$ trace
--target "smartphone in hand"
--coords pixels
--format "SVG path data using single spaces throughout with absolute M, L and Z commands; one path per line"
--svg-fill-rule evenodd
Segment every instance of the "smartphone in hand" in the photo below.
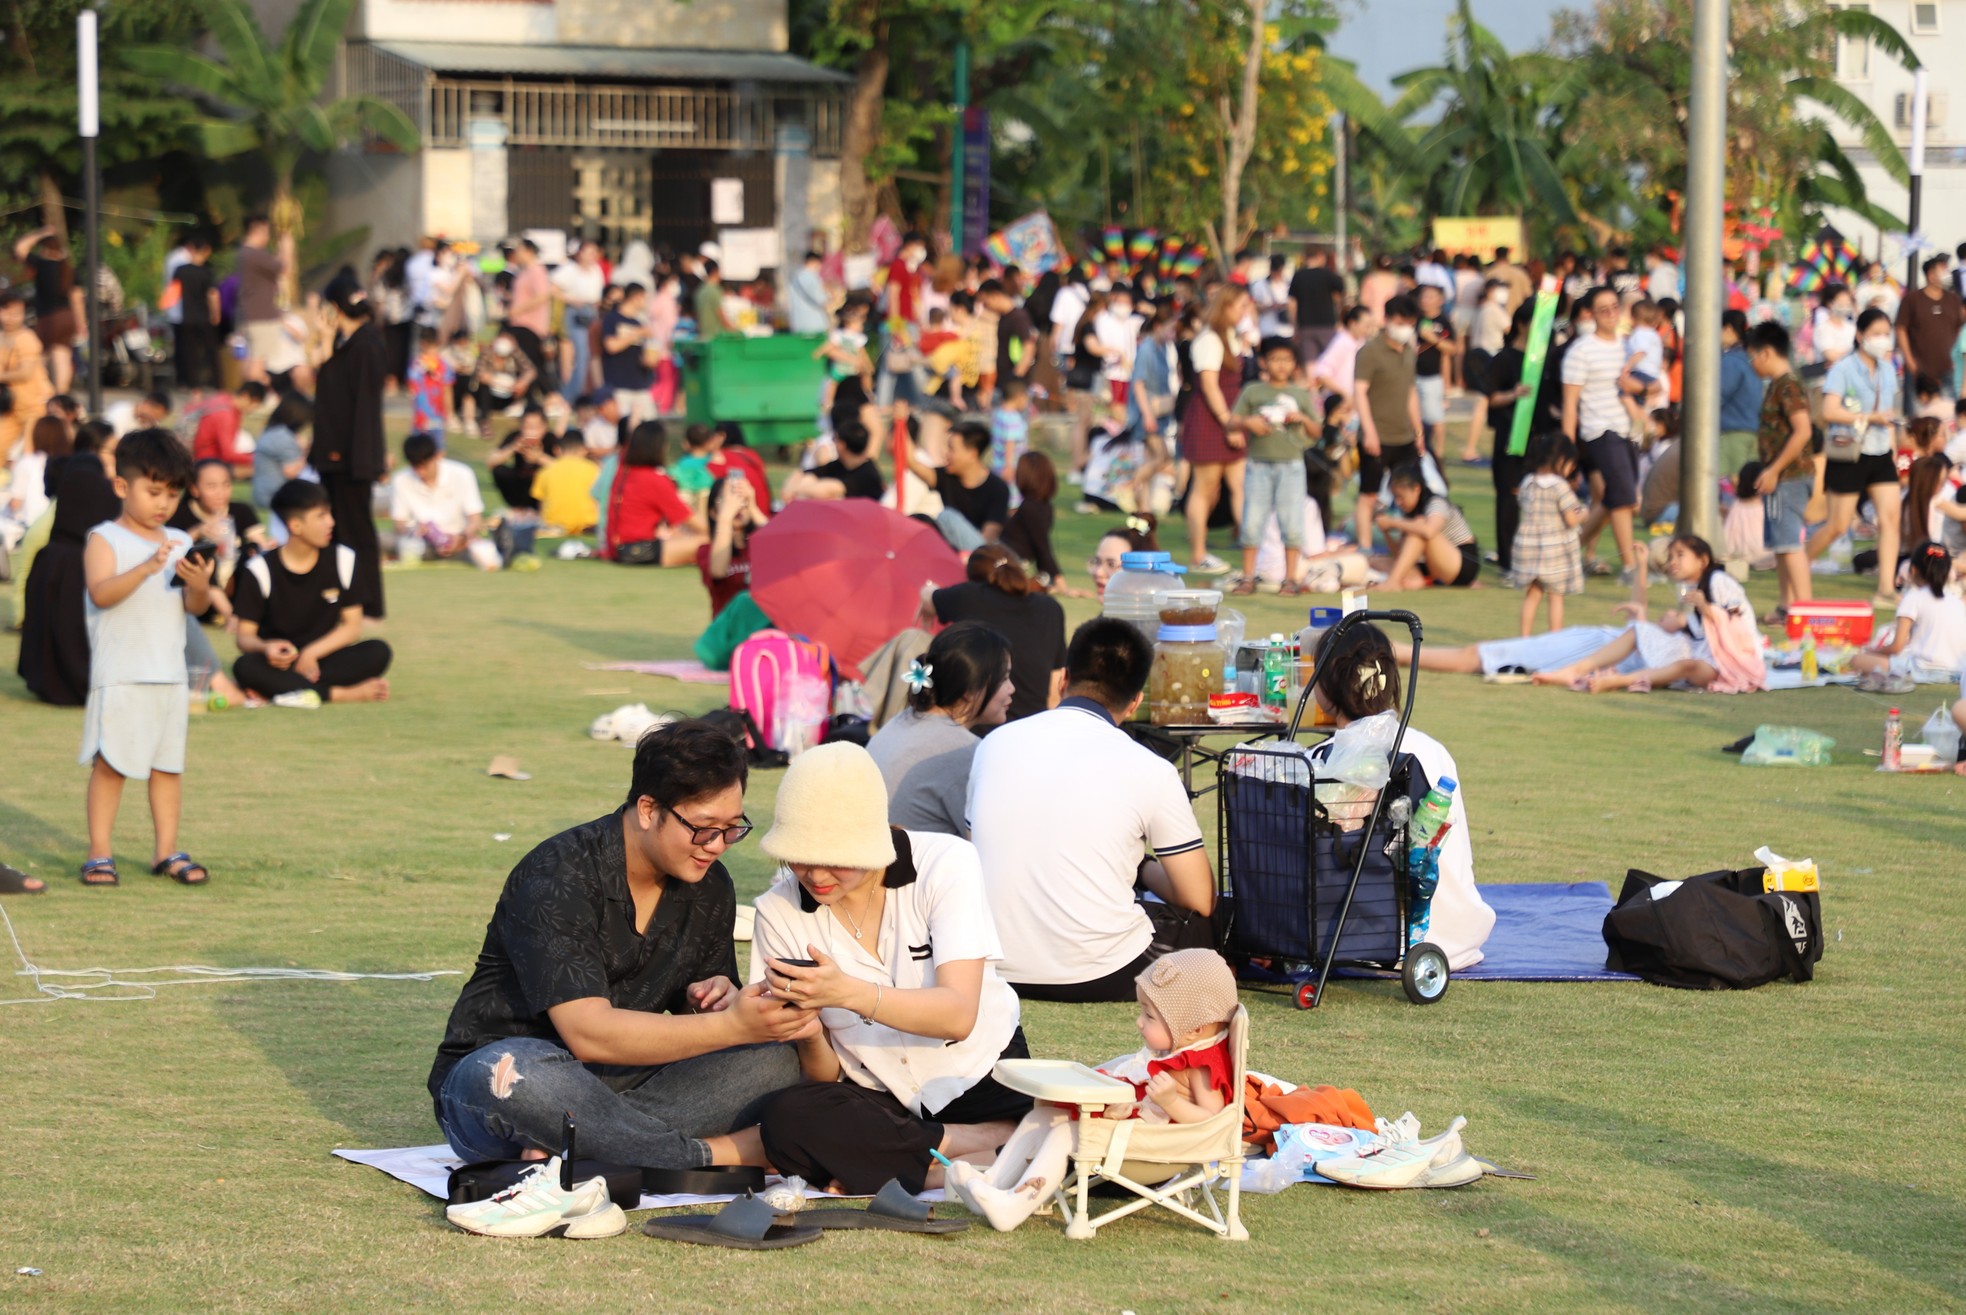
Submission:
M 216 545 L 205 541 L 193 543 L 186 553 L 184 560 L 196 560 L 202 562 L 215 562 L 217 550 Z M 175 565 L 167 582 L 168 588 L 182 588 L 185 581 L 175 572 Z

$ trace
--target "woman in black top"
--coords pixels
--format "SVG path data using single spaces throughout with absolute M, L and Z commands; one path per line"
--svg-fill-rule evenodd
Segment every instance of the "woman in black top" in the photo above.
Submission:
M 86 705 L 90 681 L 90 649 L 84 607 L 86 584 L 83 562 L 87 535 L 94 526 L 120 516 L 121 505 L 101 457 L 101 447 L 114 433 L 104 422 L 90 421 L 78 428 L 73 453 L 64 460 L 56 487 L 50 540 L 36 556 L 26 582 L 21 640 L 17 670 L 30 691 L 49 704 L 78 707 Z
M 1013 471 L 1014 481 L 1022 500 L 1005 525 L 1001 541 L 1024 562 L 1034 567 L 1039 580 L 1048 591 L 1056 592 L 1064 589 L 1063 572 L 1056 558 L 1051 541 L 1055 514 L 1052 502 L 1057 488 L 1055 469 L 1049 457 L 1042 452 L 1025 452 L 1019 459 Z
M 338 287 L 331 301 L 338 345 L 318 370 L 311 460 L 330 496 L 335 523 L 334 540 L 355 549 L 357 580 L 367 616 L 378 620 L 384 616 L 381 552 L 373 511 L 373 485 L 386 474 L 386 442 L 383 429 L 382 400 L 388 370 L 387 347 L 366 294 L 357 286 Z
M 1062 694 L 1066 653 L 1065 611 L 1025 571 L 1015 555 L 1003 544 L 990 544 L 973 551 L 967 562 L 967 582 L 935 591 L 930 598 L 938 621 L 944 625 L 976 620 L 997 630 L 1011 641 L 1013 694 L 1007 720 L 1014 720 L 1055 706 Z

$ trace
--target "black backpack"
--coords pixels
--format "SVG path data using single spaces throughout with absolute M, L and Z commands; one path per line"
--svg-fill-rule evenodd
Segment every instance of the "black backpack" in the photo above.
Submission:
M 1653 899 L 1652 890 L 1667 880 L 1638 870 L 1630 870 L 1617 902 L 1603 923 L 1608 970 L 1634 973 L 1649 982 L 1688 989 L 1749 989 L 1775 980 L 1810 981 L 1824 950 L 1818 893 L 1763 890 L 1763 868 L 1736 871 L 1716 871 L 1689 878 L 1663 898 Z

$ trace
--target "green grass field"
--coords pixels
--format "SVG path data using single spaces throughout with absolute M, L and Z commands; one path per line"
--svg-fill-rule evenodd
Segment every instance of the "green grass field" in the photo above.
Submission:
M 1052 1221 L 947 1239 L 840 1233 L 811 1248 L 760 1257 L 626 1237 L 590 1244 L 494 1242 L 449 1231 L 436 1202 L 329 1151 L 436 1141 L 423 1078 L 460 982 L 189 986 L 144 1002 L 19 1004 L 0 1011 L 0 1098 L 9 1114 L 10 1206 L 0 1217 L 0 1308 L 11 1311 L 792 1310 L 1057 1311 L 1945 1311 L 1966 1309 L 1966 1159 L 1954 1122 L 1965 1083 L 1958 984 L 1966 975 L 1966 781 L 1873 773 L 1884 706 L 1847 689 L 1727 698 L 1672 693 L 1598 697 L 1427 677 L 1415 719 L 1459 757 L 1483 882 L 1618 880 L 1632 865 L 1671 876 L 1746 864 L 1762 843 L 1822 865 L 1827 951 L 1814 984 L 1710 995 L 1639 986 L 1457 983 L 1437 1007 L 1411 1007 L 1392 982 L 1338 984 L 1317 1013 L 1299 1013 L 1281 993 L 1249 993 L 1253 1064 L 1291 1079 L 1354 1086 L 1384 1115 L 1415 1109 L 1431 1130 L 1464 1113 L 1475 1152 L 1538 1176 L 1451 1192 L 1373 1194 L 1307 1187 L 1246 1201 L 1247 1245 L 1142 1216 L 1085 1245 L 1065 1241 Z M 46 968 L 183 964 L 301 966 L 371 972 L 469 968 L 505 873 L 532 842 L 612 808 L 626 784 L 628 752 L 586 739 L 589 719 L 623 702 L 700 711 L 722 697 L 708 688 L 586 670 L 593 661 L 684 656 L 708 612 L 694 575 L 550 561 L 539 574 L 486 576 L 448 567 L 388 575 L 394 697 L 386 706 L 212 715 L 193 721 L 183 840 L 215 873 L 203 891 L 141 876 L 149 818 L 134 792 L 117 826 L 124 888 L 85 892 L 72 877 L 84 849 L 80 714 L 31 702 L 13 674 L 17 639 L 0 637 L 0 856 L 51 880 L 50 896 L 6 901 L 26 956 Z M 1130 1008 L 1036 1005 L 1025 1012 L 1035 1051 L 1095 1061 L 1135 1046 Z M 1433 643 L 1511 634 L 1518 595 L 1490 587 L 1410 597 Z M 1718 750 L 1764 721 L 1805 724 L 1839 739 L 1833 768 L 1756 772 Z M 1486 474 L 1451 469 L 1477 530 L 1491 526 Z M 1059 557 L 1080 562 L 1105 518 L 1065 516 Z M 744 896 L 765 886 L 768 866 L 752 841 L 730 859 Z M 1301 626 L 1302 612 L 1259 597 L 1251 631 Z M 1617 590 L 1595 581 L 1571 619 L 1606 618 Z M 531 782 L 486 779 L 494 753 L 517 754 Z M 777 773 L 754 777 L 750 814 L 769 818 Z M 1944 691 L 1903 700 L 1915 727 Z

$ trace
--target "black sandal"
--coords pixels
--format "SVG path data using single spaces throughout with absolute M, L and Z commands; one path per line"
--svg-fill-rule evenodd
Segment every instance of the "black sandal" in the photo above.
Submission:
M 153 876 L 167 876 L 180 884 L 194 886 L 206 884 L 211 876 L 203 865 L 193 861 L 187 852 L 179 851 L 154 864 L 150 871 Z M 192 877 L 193 871 L 200 875 Z
M 27 894 L 31 895 L 45 893 L 47 889 L 46 883 L 6 864 L 0 864 L 0 894 Z
M 80 882 L 87 887 L 97 887 L 104 888 L 120 886 L 120 878 L 113 858 L 100 858 L 87 861 L 80 868 Z

